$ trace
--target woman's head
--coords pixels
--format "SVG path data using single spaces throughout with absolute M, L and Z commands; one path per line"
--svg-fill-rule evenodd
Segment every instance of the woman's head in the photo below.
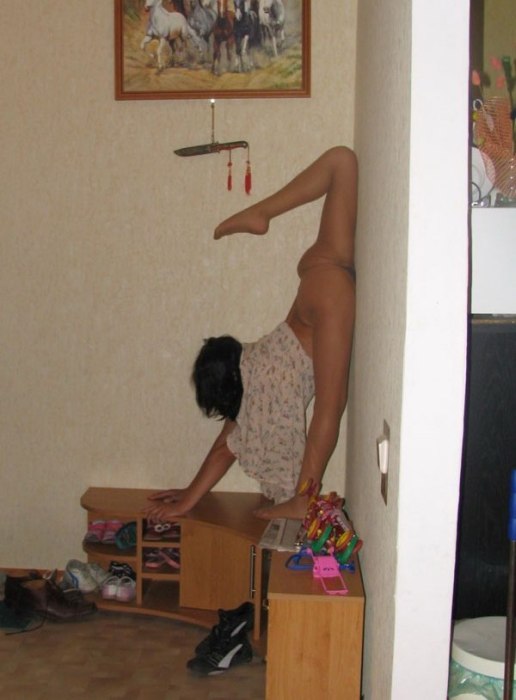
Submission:
M 240 358 L 243 346 L 234 338 L 230 336 L 210 337 L 205 341 L 195 361 L 192 376 L 192 380 L 195 386 L 197 403 L 203 412 L 209 417 L 215 416 L 235 420 L 239 412 L 243 391 L 240 369 Z

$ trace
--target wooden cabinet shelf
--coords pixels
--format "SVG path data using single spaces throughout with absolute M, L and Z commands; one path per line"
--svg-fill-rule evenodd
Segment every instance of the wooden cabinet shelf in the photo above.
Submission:
M 111 561 L 126 563 L 134 570 L 136 577 L 136 600 L 129 604 L 103 599 L 99 594 L 94 598 L 100 609 L 137 612 L 174 618 L 192 622 L 209 628 L 218 621 L 217 609 L 233 609 L 246 601 L 255 602 L 254 639 L 258 639 L 264 626 L 262 620 L 264 590 L 262 567 L 262 553 L 258 545 L 265 526 L 264 522 L 253 516 L 252 511 L 264 504 L 261 494 L 215 492 L 206 495 L 190 513 L 177 519 L 179 533 L 177 537 L 158 540 L 145 539 L 146 523 L 142 514 L 152 490 L 91 487 L 82 495 L 81 505 L 87 512 L 87 524 L 99 520 L 118 520 L 123 523 L 136 522 L 136 545 L 124 551 L 115 545 L 84 543 L 83 547 L 89 561 L 95 561 L 108 570 Z M 145 565 L 145 554 L 152 550 L 177 550 L 180 554 L 180 569 L 167 565 L 155 569 Z
M 91 560 L 118 560 L 121 558 L 128 563 L 133 564 L 136 562 L 137 555 L 136 548 L 132 548 L 127 550 L 122 551 L 114 545 L 99 544 L 83 543 L 83 549 Z
M 175 573 L 171 570 L 167 571 L 162 570 L 158 573 L 147 569 L 143 569 L 141 575 L 143 579 L 153 580 L 174 581 L 180 581 L 180 573 Z
M 181 547 L 181 541 L 179 538 L 172 540 L 148 540 L 142 539 L 142 547 L 151 549 L 154 548 L 168 548 L 175 549 Z

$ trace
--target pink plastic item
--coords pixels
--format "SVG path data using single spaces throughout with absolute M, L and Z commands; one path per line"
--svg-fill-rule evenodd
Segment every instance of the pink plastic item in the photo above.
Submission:
M 341 575 L 338 562 L 332 554 L 314 556 L 312 553 L 313 561 L 313 577 L 320 580 L 325 592 L 330 595 L 344 595 L 348 593 L 348 589 Z

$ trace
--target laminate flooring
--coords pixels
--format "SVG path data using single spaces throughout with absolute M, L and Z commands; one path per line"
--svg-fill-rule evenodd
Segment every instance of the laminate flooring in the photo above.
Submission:
M 206 629 L 173 620 L 136 615 L 101 612 L 81 623 L 46 623 L 38 629 L 20 634 L 5 635 L 5 630 L 0 630 L 0 698 L 7 700 L 45 700 L 61 697 L 100 700 L 262 700 L 265 696 L 265 664 L 261 658 L 255 656 L 251 663 L 235 667 L 218 676 L 198 678 L 188 671 L 185 664 L 193 655 L 194 647 L 209 633 Z

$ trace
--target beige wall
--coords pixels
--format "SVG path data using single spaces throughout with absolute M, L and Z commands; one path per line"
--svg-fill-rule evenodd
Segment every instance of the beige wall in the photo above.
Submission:
M 361 166 L 357 247 L 357 322 L 350 402 L 346 491 L 354 523 L 365 543 L 361 555 L 367 597 L 362 692 L 367 700 L 433 700 L 446 697 L 448 675 L 457 514 L 462 447 L 466 361 L 468 294 L 468 26 L 469 0 L 361 0 L 358 5 L 356 123 L 355 146 Z M 387 505 L 382 500 L 376 446 L 385 419 L 391 425 Z M 448 109 L 435 110 L 437 103 Z
M 367 545 L 361 557 L 367 588 L 367 605 L 364 662 L 364 669 L 375 668 L 374 672 L 364 671 L 364 689 L 367 698 L 390 698 L 396 609 L 393 604 L 396 588 L 399 463 L 403 377 L 403 349 L 405 336 L 407 292 L 408 205 L 410 106 L 409 82 L 411 61 L 410 2 L 366 0 L 358 11 L 357 85 L 367 85 L 367 89 L 357 91 L 356 145 L 362 172 L 359 199 L 359 236 L 357 242 L 357 265 L 359 272 L 357 295 L 357 323 L 353 364 L 349 435 L 350 465 L 346 480 L 346 491 L 351 501 L 357 528 Z M 382 433 L 384 420 L 388 421 L 391 433 L 390 456 L 390 472 L 388 476 L 388 508 L 383 502 L 380 491 L 380 476 L 376 461 L 376 439 Z M 373 192 L 375 206 L 368 206 Z
M 85 525 L 78 498 L 90 484 L 160 488 L 189 482 L 219 428 L 199 415 L 188 380 L 192 359 L 202 339 L 209 334 L 232 333 L 247 341 L 258 337 L 284 318 L 296 287 L 295 261 L 315 233 L 320 205 L 315 204 L 275 222 L 268 238 L 239 237 L 214 243 L 210 232 L 222 217 L 273 190 L 331 144 L 353 142 L 356 0 L 312 2 L 312 95 L 311 99 L 219 100 L 215 108 L 218 140 L 248 139 L 252 146 L 253 192 L 249 199 L 243 191 L 244 153 L 234 153 L 234 191 L 225 191 L 226 162 L 223 155 L 184 160 L 173 155 L 174 148 L 208 141 L 211 137 L 209 101 L 166 101 L 116 102 L 113 97 L 113 4 L 108 0 L 48 0 L 44 3 L 0 2 L 2 111 L 1 150 L 1 380 L 0 565 L 62 567 L 70 557 L 82 556 L 80 543 Z M 345 446 L 342 439 L 328 472 L 326 486 L 343 492 Z M 230 490 L 255 489 L 236 466 L 219 487 Z

